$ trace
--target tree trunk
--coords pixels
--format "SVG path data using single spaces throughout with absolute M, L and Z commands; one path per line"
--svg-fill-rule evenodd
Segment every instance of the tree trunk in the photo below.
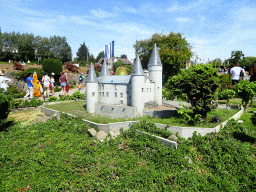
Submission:
M 245 112 L 249 111 L 248 110 L 249 101 L 245 101 Z

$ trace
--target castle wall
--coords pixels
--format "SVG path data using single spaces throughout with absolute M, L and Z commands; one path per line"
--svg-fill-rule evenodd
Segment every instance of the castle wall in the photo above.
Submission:
M 149 75 L 151 79 L 155 82 L 154 85 L 154 100 L 158 105 L 162 105 L 162 66 L 150 66 L 148 70 L 149 70 Z
M 86 86 L 86 108 L 89 113 L 95 113 L 95 104 L 98 103 L 98 83 L 87 83 Z
M 145 90 L 144 93 L 144 103 L 152 101 L 153 103 L 154 99 L 154 83 L 151 83 L 149 80 L 145 82 L 144 89 Z
M 132 75 L 131 80 L 131 106 L 137 107 L 136 108 L 136 116 L 143 116 L 144 104 L 144 80 L 144 75 L 142 76 L 143 75 L 135 76 L 137 75 Z
M 108 104 L 115 105 L 120 104 L 127 105 L 127 98 L 129 98 L 129 95 L 127 95 L 127 85 L 121 84 L 100 84 L 98 85 L 99 95 L 99 103 L 104 104 Z

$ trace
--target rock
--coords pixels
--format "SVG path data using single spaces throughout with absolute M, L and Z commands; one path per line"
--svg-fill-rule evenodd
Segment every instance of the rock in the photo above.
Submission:
M 189 164 L 192 164 L 192 161 L 190 157 L 186 156 L 183 158 L 187 159 Z
M 173 134 L 169 136 L 168 139 L 169 140 L 174 141 L 178 141 L 178 139 L 176 135 Z
M 107 134 L 103 131 L 102 130 L 100 131 L 96 134 L 96 138 L 100 141 L 103 142 L 104 140 L 107 136 Z
M 218 123 L 222 121 L 219 117 L 220 116 L 216 115 L 212 117 L 212 122 L 214 123 Z
M 96 136 L 97 133 L 95 129 L 91 128 L 92 129 L 88 129 L 88 131 L 92 136 Z
M 241 124 L 242 122 L 243 124 L 243 120 L 238 120 L 237 123 Z
M 113 138 L 113 139 L 120 135 L 120 132 L 113 133 L 112 131 L 108 132 L 110 133 L 111 138 Z

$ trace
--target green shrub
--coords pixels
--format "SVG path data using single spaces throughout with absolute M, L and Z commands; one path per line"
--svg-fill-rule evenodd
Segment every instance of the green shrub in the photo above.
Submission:
M 72 98 L 73 98 L 77 99 L 76 98 L 80 99 L 84 99 L 85 101 L 86 97 L 86 94 L 81 93 L 78 91 L 77 91 L 73 93 Z
M 227 100 L 227 104 L 229 104 L 229 100 L 234 98 L 235 94 L 235 91 L 231 89 L 225 89 L 224 91 L 220 92 L 219 96 L 220 94 L 220 99 L 224 99 Z
M 59 101 L 65 101 L 70 100 L 70 97 L 67 95 L 61 97 L 60 96 Z
M 44 74 L 44 70 L 40 68 L 30 68 L 26 70 L 18 73 L 17 72 L 16 77 L 20 78 L 24 78 L 28 77 L 28 74 L 31 73 L 33 74 L 35 71 L 37 75 L 39 77 L 37 78 L 42 78 L 42 77 Z
M 60 60 L 56 59 L 45 59 L 44 61 L 43 59 L 42 65 L 43 69 L 50 74 L 53 72 L 54 73 L 56 74 L 54 75 L 59 75 L 62 71 L 62 64 Z
M 219 81 L 220 87 L 219 85 L 220 92 L 221 92 L 226 89 L 230 89 L 231 87 L 231 81 L 229 79 L 229 74 L 221 74 L 223 75 L 219 75 Z
M 4 95 L 5 94 L 0 93 L 0 122 L 2 122 L 5 118 L 6 120 L 8 116 L 10 111 L 10 102 L 8 96 Z
M 10 107 L 13 109 L 19 108 L 23 105 L 24 101 L 23 99 L 18 99 L 20 100 L 11 100 L 10 103 Z
M 113 63 L 114 72 L 116 72 L 117 68 L 122 67 L 122 62 L 120 61 L 116 61 L 118 62 Z
M 42 105 L 43 102 L 39 99 L 34 97 L 34 98 L 31 99 L 29 104 L 31 108 L 32 107 L 36 107 Z
M 52 96 L 48 98 L 50 99 L 46 100 L 50 102 L 58 101 L 58 98 L 56 96 Z
M 62 90 L 61 87 L 59 87 L 56 85 L 54 89 L 54 92 L 58 92 Z
M 24 92 L 21 92 L 19 89 L 12 85 L 10 85 L 7 89 L 6 95 L 9 95 L 15 98 L 21 98 L 25 96 L 26 94 L 25 90 Z

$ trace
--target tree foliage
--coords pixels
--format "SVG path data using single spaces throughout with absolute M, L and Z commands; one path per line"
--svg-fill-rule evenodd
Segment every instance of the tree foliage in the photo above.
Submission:
M 136 44 L 134 45 L 135 51 L 136 54 L 139 55 L 143 69 L 147 68 L 148 63 L 153 49 L 153 45 L 156 43 L 157 47 L 159 47 L 159 53 L 160 57 L 163 67 L 164 82 L 166 82 L 169 77 L 177 74 L 181 71 L 180 70 L 192 56 L 191 45 L 187 42 L 185 36 L 183 39 L 182 34 L 178 33 L 177 34 L 172 32 L 171 33 L 166 35 L 164 34 L 159 34 L 157 33 L 153 34 L 151 38 L 146 40 L 136 41 Z
M 104 51 L 101 51 L 96 58 L 96 62 L 97 62 L 102 58 L 104 58 Z
M 243 55 L 242 51 L 233 51 L 232 50 L 230 59 L 231 63 L 236 64 L 234 63 L 239 63 L 237 62 L 241 60 L 244 59 L 244 53 Z
M 52 72 L 56 74 L 54 75 L 60 75 L 60 74 L 62 71 L 63 70 L 62 67 L 61 61 L 57 59 L 54 59 L 50 58 L 52 59 L 47 59 L 43 60 L 42 65 L 44 71 L 49 73 L 50 75 Z
M 120 60 L 113 63 L 114 72 L 116 72 L 117 68 L 122 67 L 122 62 Z
M 215 106 L 211 103 L 215 96 L 215 93 L 218 87 L 218 76 L 217 69 L 213 68 L 212 65 L 205 65 L 201 64 L 196 66 L 193 66 L 186 70 L 181 70 L 181 73 L 170 78 L 166 84 L 166 89 L 163 95 L 168 99 L 173 99 L 175 96 L 183 98 L 187 101 L 191 103 L 194 114 L 200 114 L 204 119 L 207 115 L 207 112 L 211 111 Z
M 127 59 L 127 55 L 126 54 L 122 54 L 121 57 L 122 58 L 123 58 Z
M 3 120 L 7 119 L 8 116 L 10 111 L 10 102 L 7 96 L 2 93 L 2 91 L 0 91 L 1 92 L 0 95 L 0 110 L 1 108 L 0 113 L 0 124 Z
M 86 45 L 85 46 L 85 42 L 84 41 L 82 45 L 80 45 L 80 46 L 77 53 L 78 59 L 78 61 L 82 61 L 82 60 L 86 61 L 90 58 L 88 58 L 89 54 L 89 51 Z
M 244 57 L 244 59 L 239 61 L 238 64 L 239 62 L 239 66 L 245 66 L 246 71 L 249 71 L 250 68 L 253 63 L 256 62 L 256 57 Z

